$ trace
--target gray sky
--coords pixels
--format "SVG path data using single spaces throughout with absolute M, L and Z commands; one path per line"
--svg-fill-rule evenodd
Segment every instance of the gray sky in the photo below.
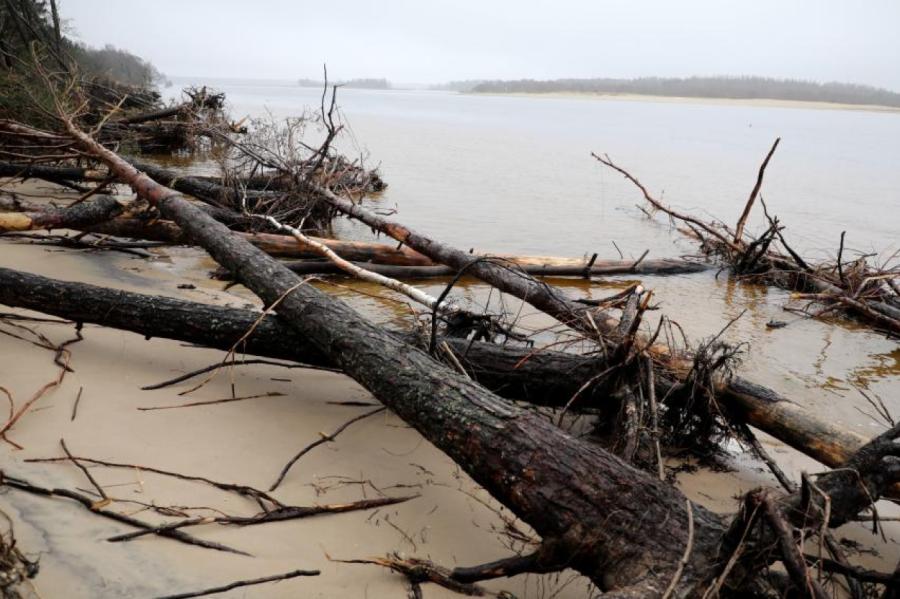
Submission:
M 195 75 L 214 77 L 279 78 L 318 77 L 325 61 L 333 78 L 384 77 L 399 83 L 436 83 L 454 79 L 499 78 L 614 77 L 743 74 L 863 83 L 900 90 L 900 0 L 740 0 L 567 0 L 545 1 L 513 0 L 332 0 L 327 2 L 258 0 L 61 0 L 61 11 L 78 39 L 92 45 L 111 43 L 147 58 L 168 76 Z

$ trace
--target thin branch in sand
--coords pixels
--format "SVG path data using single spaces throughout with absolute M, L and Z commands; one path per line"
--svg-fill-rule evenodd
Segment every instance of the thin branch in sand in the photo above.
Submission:
M 46 488 L 33 484 L 26 480 L 16 476 L 11 476 L 3 471 L 0 484 L 25 492 L 46 497 L 64 497 L 75 501 L 93 513 L 103 517 L 141 529 L 152 529 L 154 526 L 130 516 L 113 511 L 104 509 L 91 497 L 72 490 L 60 488 Z M 251 554 L 215 542 L 202 540 L 177 530 L 162 532 L 162 536 L 187 544 L 215 550 L 249 556 Z
M 262 359 L 246 359 L 242 360 L 229 362 L 230 367 L 256 364 L 278 366 L 290 369 L 300 368 L 303 369 L 320 370 L 330 372 L 341 372 L 337 369 L 303 364 L 294 364 Z M 156 390 L 182 382 L 217 369 L 222 367 L 222 362 L 217 362 L 211 365 L 192 371 L 171 379 L 158 383 L 141 387 L 142 390 Z
M 275 522 L 306 518 L 322 514 L 332 514 L 371 509 L 402 503 L 419 497 L 419 495 L 396 497 L 385 497 L 346 503 L 309 506 L 284 506 L 270 511 L 266 511 L 250 516 L 235 516 L 225 515 L 190 518 L 158 526 L 154 528 L 125 533 L 108 538 L 108 542 L 119 542 L 128 541 L 148 535 L 155 534 L 159 535 L 171 531 L 187 527 L 210 524 L 247 526 Z
M 218 587 L 214 587 L 198 591 L 175 594 L 158 597 L 157 599 L 185 599 L 223 593 L 232 589 L 289 579 L 304 576 L 319 576 L 320 570 L 295 570 L 287 573 L 260 578 L 237 581 Z
M 63 438 L 60 439 L 60 444 L 64 452 L 71 462 L 83 472 L 85 476 L 94 487 L 102 499 L 102 501 L 95 504 L 95 509 L 109 504 L 110 500 L 103 488 L 94 478 L 86 467 L 77 460 L 70 452 Z
M 70 420 L 74 422 L 77 416 L 78 409 L 82 395 L 83 390 L 83 386 L 80 386 L 75 399 Z
M 187 481 L 204 483 L 224 491 L 235 493 L 241 496 L 252 498 L 258 502 L 264 500 L 278 507 L 284 507 L 282 503 L 261 490 L 245 485 L 215 481 L 206 477 L 183 474 L 148 466 L 133 464 L 113 462 L 81 457 L 75 457 L 77 461 L 106 467 L 136 470 L 176 478 Z M 56 463 L 69 461 L 69 457 L 56 457 L 54 458 L 32 458 L 23 460 L 27 463 Z
M 366 412 L 347 421 L 330 434 L 320 433 L 320 438 L 305 447 L 286 463 L 273 485 L 269 488 L 269 492 L 275 491 L 283 481 L 288 472 L 299 459 L 316 447 L 327 442 L 333 441 L 336 437 L 350 426 L 357 422 L 386 410 L 386 407 L 380 407 L 374 410 Z
M 0 429 L 0 438 L 19 449 L 24 449 L 21 445 L 9 439 L 6 435 L 10 430 L 30 409 L 34 404 L 50 390 L 59 386 L 70 369 L 68 365 L 72 354 L 65 346 L 81 340 L 80 326 L 76 326 L 76 338 L 68 340 L 57 346 L 48 348 L 56 351 L 54 362 L 61 368 L 57 377 L 40 388 L 13 414 L 8 419 Z M 42 338 L 47 339 L 39 333 L 34 333 Z
M 287 394 L 275 391 L 270 391 L 265 393 L 253 395 L 194 402 L 187 403 L 168 406 L 159 406 L 139 407 L 135 408 L 140 411 L 153 411 L 175 409 L 227 403 L 252 399 L 271 397 L 282 397 Z

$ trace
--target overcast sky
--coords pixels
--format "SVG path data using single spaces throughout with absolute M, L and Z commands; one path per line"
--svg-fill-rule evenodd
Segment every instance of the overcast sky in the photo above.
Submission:
M 433 83 L 459 79 L 496 78 L 614 77 L 743 74 L 863 83 L 900 90 L 900 0 L 745 0 L 739 1 L 705 0 L 381 0 L 279 1 L 269 0 L 60 0 L 61 10 L 76 38 L 92 45 L 114 44 L 148 59 L 167 75 L 291 79 L 318 76 L 325 61 L 333 78 L 385 77 L 396 83 Z

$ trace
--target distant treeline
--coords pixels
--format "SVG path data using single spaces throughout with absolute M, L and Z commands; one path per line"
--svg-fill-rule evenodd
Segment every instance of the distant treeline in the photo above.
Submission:
M 329 85 L 336 85 L 347 88 L 385 90 L 393 89 L 390 83 L 386 78 L 357 78 L 347 80 L 329 81 Z M 306 79 L 302 78 L 298 80 L 298 85 L 305 87 L 314 87 L 323 88 L 324 82 L 320 80 Z
M 427 89 L 438 91 L 454 91 L 467 93 L 472 92 L 474 88 L 482 84 L 492 83 L 492 81 L 488 80 L 479 79 L 477 80 L 464 80 L 452 81 L 445 83 L 432 85 Z M 494 83 L 502 83 L 498 80 L 493 82 Z
M 102 48 L 92 48 L 79 44 L 75 44 L 72 51 L 73 56 L 84 72 L 116 81 L 122 83 L 139 87 L 151 87 L 164 81 L 164 76 L 149 62 L 127 51 L 108 44 Z
M 443 89 L 480 93 L 543 93 L 566 92 L 601 94 L 636 94 L 653 96 L 789 100 L 900 107 L 900 94 L 889 90 L 870 86 L 832 82 L 818 83 L 808 81 L 747 76 L 743 77 L 714 77 L 613 79 L 609 78 L 539 80 L 503 80 L 460 82 L 453 82 Z

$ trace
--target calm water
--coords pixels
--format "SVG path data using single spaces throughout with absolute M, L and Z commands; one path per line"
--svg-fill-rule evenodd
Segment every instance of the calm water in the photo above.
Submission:
M 794 247 L 813 260 L 834 256 L 840 232 L 846 229 L 849 248 L 887 258 L 900 247 L 900 114 L 725 104 L 464 95 L 444 92 L 339 90 L 339 103 L 350 135 L 344 149 L 379 167 L 390 187 L 376 202 L 383 208 L 396 208 L 398 220 L 457 246 L 487 251 L 578 256 L 595 252 L 606 258 L 618 257 L 613 241 L 627 257 L 637 258 L 647 248 L 655 258 L 695 253 L 697 248 L 660 218 L 650 222 L 634 205 L 643 202 L 638 190 L 591 158 L 590 152 L 607 153 L 668 203 L 702 217 L 736 221 L 756 177 L 758 165 L 777 136 L 783 139 L 768 168 L 762 196 L 787 227 L 785 234 Z M 694 341 L 715 334 L 725 322 L 747 309 L 747 314 L 728 331 L 731 340 L 750 342 L 742 372 L 816 408 L 829 410 L 834 418 L 869 434 L 876 429 L 862 414 L 854 384 L 873 389 L 900 414 L 900 351 L 897 344 L 851 325 L 800 321 L 782 309 L 790 297 L 785 291 L 736 283 L 712 272 L 687 276 L 643 279 L 655 291 L 665 313 L 679 321 Z M 221 82 L 235 116 L 294 116 L 319 103 L 320 91 L 291 85 Z M 371 238 L 369 230 L 343 223 L 338 230 L 345 237 Z M 572 294 L 605 295 L 609 289 L 581 286 L 571 288 Z M 767 331 L 764 323 L 773 318 L 792 322 L 786 329 Z M 475 286 L 466 291 L 476 298 L 484 290 Z

